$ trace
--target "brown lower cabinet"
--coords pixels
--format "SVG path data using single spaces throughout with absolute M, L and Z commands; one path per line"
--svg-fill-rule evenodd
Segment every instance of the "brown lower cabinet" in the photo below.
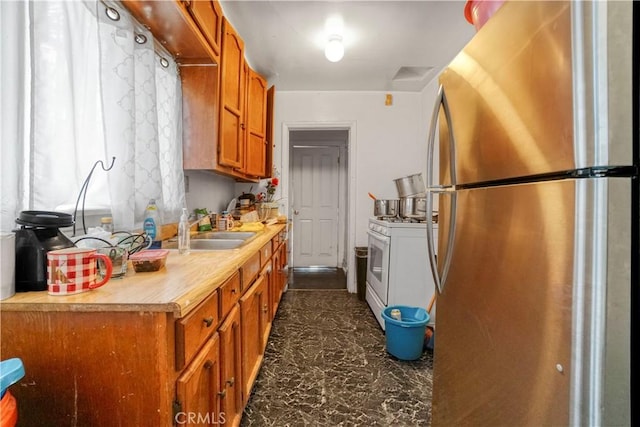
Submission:
M 221 415 L 225 420 L 225 425 L 234 426 L 239 425 L 241 418 L 244 405 L 242 385 L 242 360 L 240 310 L 237 303 L 231 310 L 229 314 L 219 329 L 221 343 L 220 347 L 221 377 L 220 389 L 221 403 Z
M 129 311 L 105 311 L 105 308 L 71 307 L 66 311 L 35 309 L 8 310 L 0 306 L 0 353 L 3 360 L 15 357 L 21 358 L 25 367 L 25 377 L 10 390 L 18 402 L 19 426 L 41 425 L 64 426 L 150 426 L 239 425 L 243 410 L 260 367 L 272 319 L 283 291 L 282 251 L 287 247 L 278 240 L 277 251 L 261 250 L 257 262 L 254 256 L 184 317 L 177 318 L 170 312 L 145 311 L 143 305 Z M 253 282 L 242 287 L 240 270 L 250 279 L 256 262 L 260 269 Z
M 220 368 L 220 341 L 219 334 L 215 333 L 206 343 L 190 365 L 177 380 L 176 389 L 177 402 L 180 402 L 180 407 L 173 417 L 177 424 L 189 426 L 196 425 L 217 425 L 226 420 L 220 410 L 220 402 L 222 394 L 219 390 L 221 385 Z
M 268 304 L 268 295 L 267 282 L 264 275 L 261 274 L 244 294 L 240 301 L 240 307 L 242 327 L 242 364 L 243 386 L 244 404 L 248 401 L 253 384 L 258 374 L 262 362 L 264 346 L 263 340 L 264 334 L 264 330 L 266 326 L 263 311 Z

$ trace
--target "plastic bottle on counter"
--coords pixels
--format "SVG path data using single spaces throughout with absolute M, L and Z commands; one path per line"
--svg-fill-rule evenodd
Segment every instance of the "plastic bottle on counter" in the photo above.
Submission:
M 102 217 L 101 220 L 101 228 L 106 232 L 108 232 L 113 233 L 114 229 L 113 228 L 113 222 L 112 217 Z
M 144 232 L 147 234 L 152 241 L 150 248 L 153 248 L 157 249 L 161 248 L 160 215 L 156 204 L 155 199 L 150 199 L 149 203 L 146 208 L 145 213 L 145 217 L 143 225 Z
M 186 208 L 182 208 L 182 214 L 178 226 L 178 252 L 185 255 L 190 252 L 190 230 L 188 218 L 188 212 Z

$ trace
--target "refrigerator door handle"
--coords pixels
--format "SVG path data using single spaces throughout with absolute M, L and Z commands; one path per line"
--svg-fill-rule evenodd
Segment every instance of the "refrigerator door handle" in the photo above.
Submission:
M 438 189 L 434 188 L 426 190 L 428 193 L 426 203 L 427 212 L 432 211 L 434 194 L 451 197 L 451 205 L 449 215 L 449 225 L 448 232 L 446 236 L 447 242 L 444 248 L 444 254 L 441 254 L 441 260 L 443 260 L 442 268 L 442 272 L 438 269 L 438 265 L 435 250 L 433 225 L 433 221 L 427 221 L 427 245 L 429 260 L 434 281 L 439 293 L 443 292 L 448 272 L 450 267 L 453 250 L 454 242 L 456 218 L 457 194 L 453 189 L 449 188 Z
M 438 184 L 434 184 L 433 173 L 433 169 L 435 146 L 435 137 L 438 127 L 438 118 L 441 106 L 444 112 L 449 138 L 448 142 L 450 175 L 451 182 L 450 186 L 455 188 L 456 184 L 456 163 L 455 140 L 452 123 L 450 110 L 443 86 L 440 84 L 432 114 L 429 131 L 428 139 L 427 168 L 426 185 L 427 189 L 432 188 L 448 188 L 449 185 L 445 186 Z
M 442 274 L 439 270 L 435 252 L 434 234 L 432 221 L 427 221 L 427 245 L 429 260 L 434 281 L 439 292 L 442 293 L 449 268 L 452 254 L 455 231 L 455 224 L 457 195 L 455 191 L 456 178 L 455 163 L 455 143 L 450 112 L 443 86 L 440 85 L 436 98 L 431 120 L 428 142 L 426 187 L 428 193 L 426 211 L 433 212 L 433 194 L 451 195 L 451 209 L 449 213 L 449 224 L 448 233 L 446 237 L 447 241 L 444 254 L 440 254 L 443 261 Z M 444 186 L 434 184 L 433 175 L 433 169 L 436 132 L 438 128 L 438 118 L 441 106 L 443 108 L 449 137 L 448 143 L 450 164 L 451 185 Z

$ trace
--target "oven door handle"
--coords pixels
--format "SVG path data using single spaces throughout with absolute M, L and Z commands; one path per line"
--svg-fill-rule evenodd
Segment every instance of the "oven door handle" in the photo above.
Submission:
M 379 234 L 368 229 L 367 233 L 370 237 L 383 243 L 387 245 L 390 243 L 390 237 Z

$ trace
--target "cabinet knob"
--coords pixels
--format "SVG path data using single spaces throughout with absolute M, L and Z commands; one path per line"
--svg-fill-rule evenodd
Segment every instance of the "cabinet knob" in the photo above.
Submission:
M 226 389 L 223 390 L 217 393 L 218 395 L 221 399 L 225 398 L 226 394 Z
M 267 313 L 268 309 L 268 307 L 266 303 L 263 308 L 263 312 L 266 313 Z
M 210 369 L 213 365 L 213 361 L 209 360 L 207 360 L 204 364 L 204 368 L 206 369 Z
M 233 386 L 235 382 L 235 381 L 234 377 L 231 377 L 230 379 L 225 382 L 230 386 Z
M 204 318 L 203 321 L 205 324 L 207 328 L 212 326 L 214 319 L 212 316 L 210 317 Z
M 233 288 L 231 290 L 232 295 L 233 293 L 234 295 L 237 291 L 237 289 Z

